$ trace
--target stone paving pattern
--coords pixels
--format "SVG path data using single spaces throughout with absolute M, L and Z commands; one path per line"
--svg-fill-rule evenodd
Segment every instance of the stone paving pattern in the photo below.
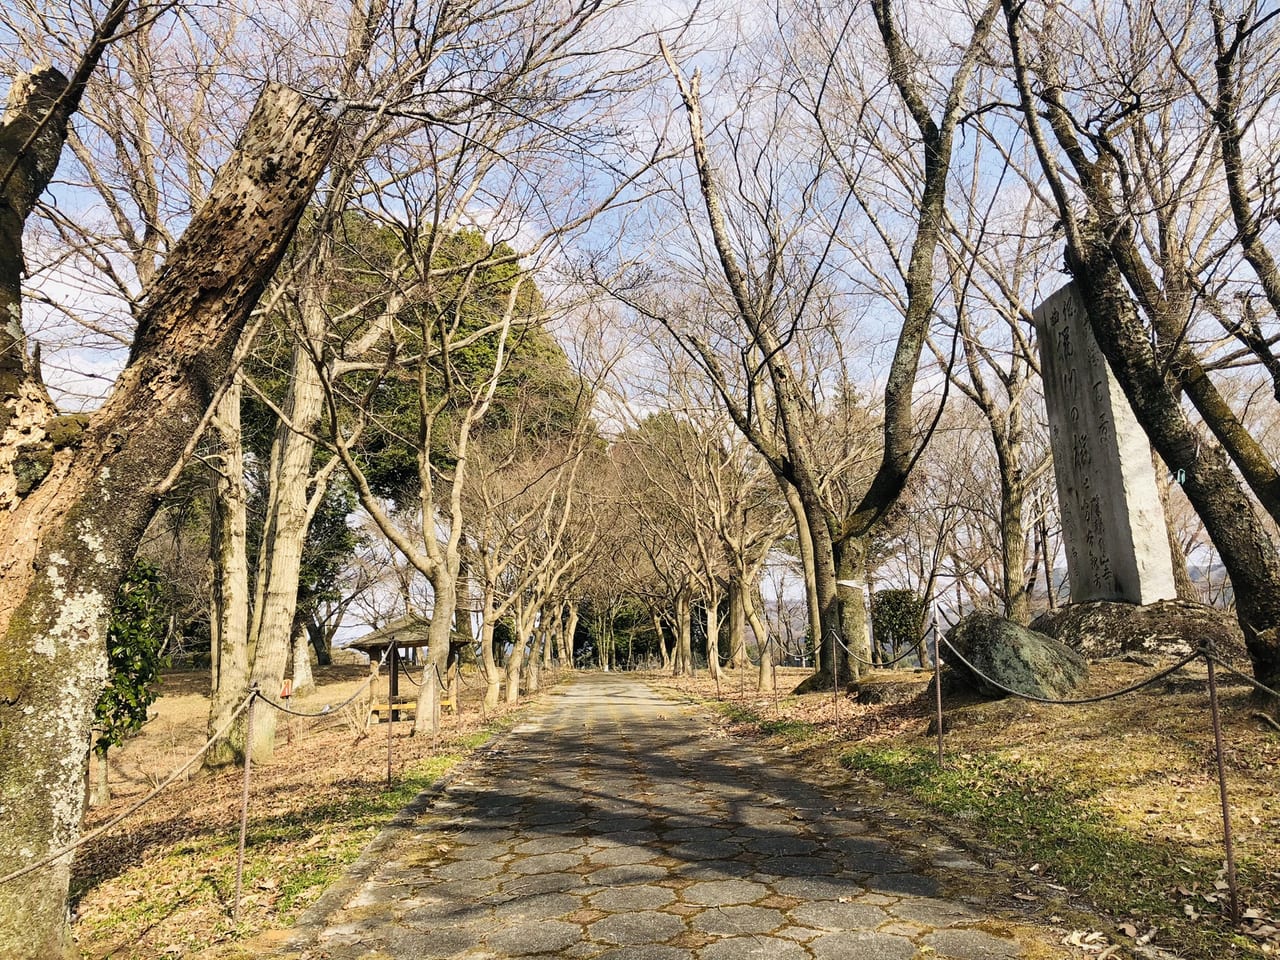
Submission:
M 739 958 L 897 960 L 930 957 L 976 960 L 1064 955 L 1051 933 L 1001 919 L 984 897 L 994 878 L 943 838 L 895 829 L 849 798 L 771 771 L 748 743 L 709 736 L 693 711 L 628 678 L 604 675 L 572 681 L 456 780 L 385 850 L 362 883 L 346 892 L 339 910 L 299 928 L 290 953 L 305 960 L 556 957 L 643 960 L 735 960 Z

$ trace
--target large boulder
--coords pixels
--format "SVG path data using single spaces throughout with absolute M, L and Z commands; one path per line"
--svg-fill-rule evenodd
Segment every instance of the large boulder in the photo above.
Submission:
M 1243 655 L 1245 651 L 1242 633 L 1234 616 L 1224 611 L 1198 603 L 1178 600 L 1163 600 L 1144 605 L 1105 601 L 1071 604 L 1040 616 L 1031 624 L 1033 629 L 1052 637 L 1091 660 L 1137 654 L 1158 657 L 1182 657 L 1210 639 L 1224 656 Z
M 946 640 L 978 671 L 1005 687 L 1030 695 L 1050 699 L 1067 699 L 1089 675 L 1085 659 L 1051 637 L 992 614 L 974 613 L 964 618 L 947 633 Z M 996 698 L 1008 696 L 1005 691 L 983 679 L 957 660 L 944 645 L 942 658 L 950 676 L 944 678 L 944 688 L 970 689 L 981 695 Z

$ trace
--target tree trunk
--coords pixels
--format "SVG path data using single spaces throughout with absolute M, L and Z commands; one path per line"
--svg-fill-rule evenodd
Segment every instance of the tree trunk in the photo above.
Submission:
M 672 668 L 672 653 L 666 642 L 665 632 L 662 619 L 654 608 L 650 606 L 649 613 L 656 638 L 661 658 L 661 668 L 663 672 L 670 672 Z
M 744 617 L 749 623 L 758 640 L 759 662 L 757 690 L 762 693 L 770 693 L 774 691 L 776 684 L 774 663 L 768 630 L 760 615 L 759 609 L 749 587 L 740 591 L 740 596 Z
M 1020 469 L 1015 461 L 1018 453 L 1016 449 L 1003 449 L 1005 445 L 997 442 L 997 456 L 1000 466 L 1000 514 L 999 518 L 1002 556 L 1002 588 L 1006 618 L 1024 626 L 1029 625 L 1031 618 L 1029 587 L 1026 574 L 1026 532 L 1023 512 L 1025 495 L 1020 478 Z
M 713 585 L 706 596 L 704 604 L 705 609 L 706 641 L 708 668 L 713 678 L 717 680 L 721 677 L 719 647 L 719 634 L 720 630 L 719 611 L 719 592 Z
M 238 146 L 146 294 L 128 364 L 105 405 L 92 415 L 78 445 L 51 451 L 50 470 L 15 509 L 0 517 L 0 784 L 0 848 L 9 851 L 8 866 L 29 864 L 75 840 L 81 822 L 87 744 L 94 708 L 106 676 L 105 634 L 115 591 L 158 504 L 158 488 L 181 455 L 224 379 L 243 325 L 280 258 L 329 155 L 335 124 L 290 90 L 271 85 L 261 95 Z M 56 958 L 73 953 L 65 913 L 71 856 L 65 855 L 16 884 L 0 886 L 0 956 L 17 960 Z M 2 249 L 20 250 L 18 238 L 7 236 Z
M 809 689 L 820 689 L 843 685 L 852 678 L 850 663 L 842 645 L 845 641 L 837 573 L 835 550 L 830 531 L 823 513 L 806 509 L 805 515 L 809 520 L 809 530 L 814 549 L 814 571 L 816 592 L 819 604 L 818 634 L 819 642 L 814 646 L 820 652 L 816 660 L 814 677 L 809 680 Z
M 38 360 L 29 356 L 22 320 L 22 280 L 25 268 L 22 242 L 25 221 L 58 166 L 71 109 L 65 105 L 71 82 L 56 69 L 49 68 L 14 77 L 0 130 L 0 176 L 10 170 L 7 181 L 0 185 L 0 511 L 12 511 L 52 468 L 56 444 L 49 439 L 58 414 L 41 379 Z
M 505 670 L 506 687 L 505 691 L 504 702 L 509 705 L 513 705 L 518 702 L 521 688 L 521 679 L 528 641 L 522 634 L 517 637 L 506 663 Z
M 89 806 L 95 807 L 109 802 L 112 796 L 110 787 L 109 778 L 108 748 L 100 750 L 95 747 L 93 754 L 95 773 L 95 777 L 89 799 Z
M 673 667 L 674 674 L 688 676 L 693 675 L 692 656 L 692 604 L 689 590 L 685 588 L 677 595 L 676 606 L 677 627 L 676 646 Z
M 729 582 L 729 632 L 731 665 L 735 670 L 746 669 L 749 663 L 746 647 L 746 619 L 743 592 L 746 586 L 736 577 Z
M 1157 489 L 1160 497 L 1164 517 L 1177 598 L 1181 600 L 1196 602 L 1200 599 L 1188 569 L 1186 553 L 1178 539 L 1173 523 L 1173 518 L 1170 506 L 1172 482 L 1169 477 L 1169 469 L 1153 448 L 1152 457 Z
M 561 661 L 562 667 L 569 670 L 575 669 L 575 636 L 580 613 L 579 603 L 571 600 L 568 604 L 562 630 L 563 643 Z
M 530 654 L 524 670 L 525 678 L 524 687 L 528 695 L 536 694 L 540 688 L 540 672 L 544 650 L 546 649 L 546 631 L 540 627 L 533 631 L 531 645 Z
M 312 470 L 315 444 L 311 433 L 323 410 L 324 395 L 312 353 L 325 333 L 324 286 L 318 276 L 324 266 L 316 264 L 309 272 L 301 297 L 302 341 L 294 346 L 285 419 L 277 424 L 270 457 L 266 514 L 259 551 L 250 634 L 250 681 L 266 691 L 279 690 L 289 657 L 297 606 L 298 586 L 307 533 L 315 508 L 323 494 L 324 480 L 313 485 Z M 269 759 L 273 750 L 278 712 L 270 710 L 255 714 L 253 754 L 255 761 Z
M 247 499 L 245 487 L 241 423 L 242 386 L 237 376 L 216 408 L 210 426 L 220 450 L 220 464 L 214 475 L 210 514 L 211 603 L 210 608 L 212 684 L 208 729 L 210 736 L 224 726 L 246 693 L 248 682 L 248 624 L 250 604 L 247 546 Z M 243 753 L 243 727 L 214 745 L 206 754 L 202 764 L 209 769 L 237 761 Z
M 486 686 L 483 703 L 486 711 L 494 710 L 498 706 L 501 684 L 501 673 L 494 656 L 494 626 L 491 617 L 487 616 L 482 624 L 480 644 L 481 648 L 482 665 Z
M 854 656 L 849 656 L 841 651 L 847 672 L 841 675 L 838 682 L 842 685 L 866 672 L 872 659 L 871 635 L 868 614 L 868 571 L 866 563 L 867 545 L 861 538 L 851 538 L 840 545 L 836 555 L 838 578 L 861 586 L 839 586 L 840 616 L 845 641 Z
M 532 641 L 531 632 L 523 602 L 517 604 L 515 615 L 515 628 L 516 638 L 506 663 L 505 674 L 506 682 L 505 703 L 512 706 L 518 702 L 520 692 L 527 647 Z
M 428 644 L 413 734 L 438 731 L 439 697 L 440 684 L 446 670 L 457 600 L 456 589 L 459 558 L 455 550 L 431 579 L 434 592 L 432 616 L 428 632 Z
M 815 674 L 821 674 L 823 665 L 821 618 L 822 605 L 817 586 L 818 579 L 812 537 L 810 533 L 807 516 L 798 494 L 792 485 L 779 478 L 778 483 L 783 492 L 795 520 L 798 547 L 802 566 L 810 633 L 815 640 L 813 647 Z
M 544 669 L 551 670 L 554 662 L 553 658 L 562 630 L 561 609 L 556 605 L 554 617 L 544 615 L 543 621 L 540 629 L 541 664 Z
M 300 620 L 295 624 L 292 643 L 292 695 L 299 696 L 313 692 L 316 686 L 310 660 L 311 646 L 305 621 Z
M 332 665 L 332 631 L 326 629 L 326 625 L 309 618 L 306 624 L 306 629 L 312 648 L 315 652 L 318 665 L 323 667 Z

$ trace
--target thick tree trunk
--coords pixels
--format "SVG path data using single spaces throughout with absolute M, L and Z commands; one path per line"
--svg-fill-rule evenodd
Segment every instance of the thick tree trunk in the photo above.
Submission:
M 0 176 L 12 168 L 6 183 L 0 184 L 0 511 L 14 510 L 50 470 L 58 444 L 51 438 L 58 414 L 40 377 L 37 361 L 29 356 L 22 321 L 23 233 L 25 221 L 56 169 L 66 135 L 69 111 L 63 104 L 70 82 L 58 70 L 49 68 L 14 78 L 0 130 Z
M 241 422 L 242 387 L 237 377 L 218 404 L 211 422 L 212 433 L 220 449 L 212 490 L 210 516 L 211 609 L 210 613 L 211 637 L 212 687 L 208 726 L 210 736 L 225 725 L 246 693 L 248 682 L 248 618 L 250 606 L 247 543 L 247 500 L 245 488 Z M 213 745 L 203 762 L 206 767 L 216 767 L 235 762 L 243 753 L 243 729 Z
M 112 797 L 109 780 L 108 749 L 99 750 L 95 748 L 93 752 L 95 778 L 90 791 L 89 803 L 91 807 L 100 805 L 109 802 Z
M 678 676 L 683 675 L 688 676 L 693 674 L 692 655 L 692 604 L 689 590 L 685 587 L 676 597 L 676 612 L 677 632 L 673 662 L 673 673 Z
M 867 544 L 862 538 L 851 538 L 840 545 L 835 556 L 839 580 L 859 585 L 853 586 L 843 585 L 839 586 L 840 616 L 845 642 L 853 656 L 842 650 L 847 668 L 847 674 L 841 675 L 839 682 L 843 684 L 862 675 L 869 669 L 868 664 L 873 660 L 870 625 L 868 614 L 868 594 L 870 587 L 866 562 Z
M 536 694 L 540 688 L 540 672 L 542 663 L 543 653 L 546 648 L 546 631 L 540 627 L 533 631 L 530 652 L 524 671 L 524 688 L 528 695 Z
M 580 615 L 580 607 L 578 601 L 572 601 L 569 605 L 564 631 L 564 655 L 563 664 L 566 668 L 571 670 L 575 668 L 575 641 L 576 631 Z
M 87 743 L 95 704 L 106 676 L 105 633 L 114 593 L 158 502 L 156 491 L 181 454 L 224 378 L 243 325 L 289 240 L 328 157 L 335 125 L 293 92 L 271 85 L 260 98 L 238 147 L 214 181 L 207 203 L 197 212 L 146 295 L 129 361 L 106 404 L 91 418 L 78 446 L 53 451 L 49 471 L 15 509 L 0 517 L 0 713 L 0 845 L 14 868 L 34 862 L 75 840 L 81 820 Z M 15 960 L 56 958 L 73 952 L 65 916 L 70 854 L 16 882 L 0 887 L 0 955 Z
M 480 639 L 482 666 L 486 687 L 483 703 L 486 711 L 495 710 L 499 701 L 502 674 L 494 656 L 494 625 L 490 616 L 486 616 L 481 628 L 481 639 Z
M 760 615 L 760 609 L 752 590 L 748 587 L 739 592 L 744 617 L 749 623 L 758 640 L 759 660 L 757 690 L 762 693 L 772 693 L 776 686 L 776 675 L 772 650 L 767 626 Z
M 1002 445 L 997 442 L 997 455 L 1000 466 L 1000 527 L 1002 562 L 1002 588 L 1006 618 L 1024 626 L 1030 623 L 1031 618 L 1029 585 L 1026 573 L 1026 531 L 1023 512 L 1025 495 L 1018 476 L 1020 470 L 1013 461 L 1017 455 L 1016 449 L 1002 450 Z
M 522 631 L 517 628 L 517 638 L 513 644 L 513 648 L 505 666 L 505 673 L 506 687 L 503 701 L 510 706 L 518 703 L 521 687 L 521 681 L 526 653 L 526 647 L 529 642 Z
M 822 673 L 821 616 L 822 607 L 817 587 L 817 577 L 813 541 L 809 531 L 806 513 L 795 488 L 779 478 L 778 483 L 784 494 L 795 521 L 798 547 L 802 564 L 810 634 L 814 639 L 814 673 Z
M 1168 468 L 1153 447 L 1152 456 L 1157 488 L 1161 501 L 1177 597 L 1181 600 L 1198 602 L 1199 596 L 1188 570 L 1186 553 L 1180 542 L 1173 524 L 1173 515 L 1171 509 L 1171 481 Z
M 326 625 L 309 618 L 306 624 L 307 634 L 319 666 L 330 666 L 332 662 L 332 650 L 331 646 L 333 633 Z
M 672 669 L 672 655 L 671 650 L 667 645 L 664 627 L 662 619 L 654 608 L 650 606 L 649 613 L 656 638 L 661 658 L 661 670 L 669 673 Z
M 431 580 L 434 592 L 432 617 L 428 632 L 428 646 L 413 730 L 414 735 L 438 731 L 440 685 L 446 672 L 457 602 L 456 588 L 460 557 L 454 552 L 446 557 L 444 566 Z
M 554 663 L 554 656 L 561 633 L 562 628 L 560 618 L 561 611 L 557 606 L 555 610 L 554 619 L 550 616 L 545 615 L 539 629 L 540 634 L 541 664 L 544 669 L 550 670 Z
M 806 681 L 807 689 L 822 689 L 847 683 L 852 677 L 850 662 L 841 644 L 846 643 L 843 627 L 834 544 L 825 518 L 822 513 L 806 510 L 806 516 L 809 520 L 809 530 L 814 548 L 814 570 L 816 591 L 819 603 L 818 642 L 815 646 L 820 651 L 819 660 L 821 666 L 815 668 L 815 676 Z

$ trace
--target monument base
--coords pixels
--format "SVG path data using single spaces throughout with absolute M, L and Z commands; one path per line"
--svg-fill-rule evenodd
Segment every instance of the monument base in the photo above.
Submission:
M 1202 604 L 1179 600 L 1161 600 L 1146 605 L 1101 601 L 1069 604 L 1057 610 L 1043 614 L 1031 624 L 1032 629 L 1047 634 L 1090 660 L 1137 654 L 1158 657 L 1183 657 L 1210 639 L 1224 657 L 1246 656 L 1243 636 L 1235 617 L 1229 612 Z

